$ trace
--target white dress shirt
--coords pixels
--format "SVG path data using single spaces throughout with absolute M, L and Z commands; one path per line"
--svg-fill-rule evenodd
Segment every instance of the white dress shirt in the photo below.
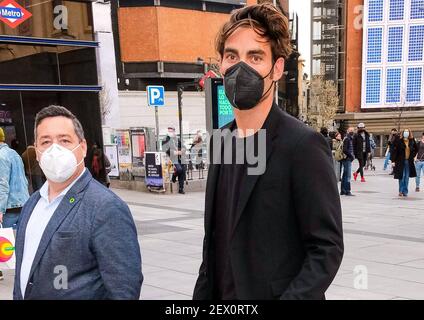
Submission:
M 34 259 L 44 232 L 49 222 L 65 195 L 82 176 L 86 170 L 85 168 L 79 177 L 74 181 L 55 198 L 49 201 L 48 189 L 49 189 L 48 181 L 46 181 L 40 190 L 40 198 L 35 207 L 28 222 L 25 235 L 25 239 L 20 276 L 20 284 L 22 296 L 24 297 L 30 273 Z

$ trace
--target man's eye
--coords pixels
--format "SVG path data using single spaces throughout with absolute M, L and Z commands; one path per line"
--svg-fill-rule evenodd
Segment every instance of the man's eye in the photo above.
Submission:
M 253 62 L 258 62 L 262 61 L 262 57 L 258 56 L 253 56 L 252 58 Z

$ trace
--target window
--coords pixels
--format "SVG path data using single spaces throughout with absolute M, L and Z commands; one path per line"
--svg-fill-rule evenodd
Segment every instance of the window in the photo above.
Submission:
M 402 60 L 403 44 L 403 27 L 390 27 L 388 33 L 388 54 L 387 61 L 390 62 L 401 62 Z
M 406 101 L 409 102 L 420 102 L 421 100 L 422 77 L 423 69 L 422 67 L 421 67 L 410 67 L 409 69 L 408 67 L 407 78 L 407 94 Z
M 367 104 L 374 103 L 378 103 L 380 102 L 381 70 L 377 69 L 369 69 L 366 73 L 366 102 Z
M 424 0 L 411 0 L 411 19 L 424 19 Z
M 383 0 L 369 0 L 369 11 L 368 9 L 369 15 L 368 20 L 369 22 L 373 22 L 382 21 L 383 19 L 383 12 L 384 8 L 383 4 Z
M 316 75 L 321 74 L 321 60 L 315 60 L 314 58 L 313 63 L 313 70 L 312 68 L 313 75 Z
M 371 28 L 369 29 L 368 30 L 368 47 L 367 62 L 370 63 L 379 63 L 381 62 L 382 50 L 382 39 L 383 29 L 381 28 Z
M 390 0 L 389 15 L 389 20 L 403 20 L 404 16 L 404 0 Z
M 397 103 L 401 101 L 401 84 L 402 72 L 401 68 L 389 68 L 388 70 L 387 68 L 386 90 L 386 102 L 389 103 Z
M 313 8 L 313 16 L 316 17 L 321 17 L 322 15 L 322 8 L 320 7 L 317 7 Z
M 414 25 L 410 27 L 409 44 L 409 61 L 420 61 L 423 59 L 424 35 L 424 25 Z
M 321 54 L 321 45 L 319 44 L 314 44 L 313 47 L 313 54 Z

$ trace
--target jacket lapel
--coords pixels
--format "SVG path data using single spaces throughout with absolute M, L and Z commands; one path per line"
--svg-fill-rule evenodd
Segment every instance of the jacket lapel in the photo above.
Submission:
M 231 237 L 233 236 L 240 219 L 253 191 L 257 181 L 261 175 L 248 175 L 247 171 L 241 187 L 239 200 L 236 211 L 234 223 L 232 228 Z M 276 135 L 279 117 L 279 112 L 281 112 L 276 105 L 273 105 L 269 114 L 263 126 L 263 129 L 266 129 L 266 162 L 268 167 L 268 161 L 273 149 L 273 141 Z
M 72 210 L 79 202 L 83 196 L 83 192 L 90 181 L 91 181 L 92 177 L 89 171 L 85 169 L 86 170 L 82 177 L 75 184 L 68 192 L 62 200 L 54 213 L 45 230 L 42 237 L 33 262 L 29 276 L 29 282 L 32 277 L 38 265 L 46 250 L 50 243 L 51 239 L 64 220 Z
M 36 205 L 41 197 L 39 192 L 37 191 L 34 196 L 30 200 L 30 202 L 26 205 L 24 210 L 20 216 L 21 220 L 19 222 L 16 237 L 15 247 L 16 249 L 15 253 L 16 257 L 16 269 L 15 271 L 16 275 L 15 279 L 16 279 L 15 287 L 18 291 L 21 299 L 23 299 L 23 294 L 20 287 L 20 274 L 22 261 L 23 257 L 23 253 L 25 242 L 25 235 L 28 222 Z
M 207 197 L 205 201 L 205 227 L 208 238 L 211 235 L 209 231 L 211 230 L 213 213 L 214 209 L 215 199 L 215 194 L 218 182 L 219 175 L 220 169 L 222 151 L 221 144 L 218 146 L 221 150 L 213 150 L 214 142 L 214 136 L 212 136 L 210 140 L 209 147 L 210 145 L 209 156 L 210 166 L 209 168 L 206 192 Z M 229 137 L 231 139 L 231 132 L 235 127 L 235 120 L 221 129 L 224 134 L 222 138 L 221 143 L 225 143 Z

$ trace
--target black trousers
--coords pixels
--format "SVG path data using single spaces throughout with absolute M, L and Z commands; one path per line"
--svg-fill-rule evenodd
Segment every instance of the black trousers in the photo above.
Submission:
M 179 191 L 184 190 L 184 183 L 186 179 L 186 165 L 177 163 L 175 164 L 174 164 L 176 171 L 175 173 L 174 171 L 173 181 L 176 181 L 176 177 L 178 177 L 179 187 Z
M 358 173 L 362 176 L 360 177 L 364 177 L 364 172 L 363 170 L 365 166 L 367 158 L 367 153 L 363 153 L 362 155 L 363 156 L 358 158 L 359 166 L 359 167 L 356 172 L 357 173 Z

